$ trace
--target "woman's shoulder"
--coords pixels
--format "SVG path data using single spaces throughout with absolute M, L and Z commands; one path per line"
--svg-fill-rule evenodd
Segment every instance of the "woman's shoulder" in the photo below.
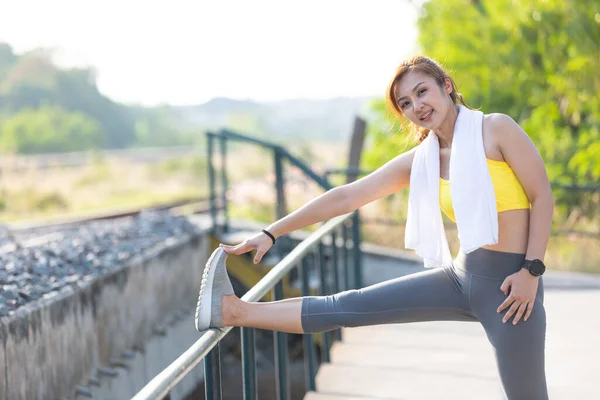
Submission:
M 508 141 L 514 140 L 515 138 L 526 134 L 514 120 L 508 115 L 500 113 L 492 113 L 490 114 L 485 114 L 483 122 L 483 135 L 484 145 L 486 149 L 486 153 L 489 154 L 491 159 L 505 160 L 502 155 L 505 144 Z
M 490 128 L 494 130 L 510 129 L 518 126 L 516 122 L 509 116 L 505 114 L 501 113 L 492 113 L 488 114 L 484 114 L 484 128 L 486 125 Z
M 489 114 L 485 114 L 483 122 L 483 131 L 484 137 L 487 136 L 496 143 L 507 139 L 514 135 L 519 135 L 524 133 L 520 126 L 508 115 L 500 113 L 493 113 Z

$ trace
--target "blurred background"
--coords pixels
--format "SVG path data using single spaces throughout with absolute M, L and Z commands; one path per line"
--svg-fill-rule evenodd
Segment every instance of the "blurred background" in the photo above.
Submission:
M 383 96 L 396 67 L 404 59 L 418 53 L 432 57 L 448 69 L 468 104 L 487 113 L 506 113 L 516 120 L 533 139 L 546 164 L 557 204 L 548 256 L 550 268 L 600 273 L 600 103 L 600 0 L 486 0 L 268 1 L 183 1 L 158 2 L 126 1 L 22 0 L 3 5 L 0 19 L 0 219 L 4 224 L 144 206 L 208 195 L 206 133 L 224 128 L 282 145 L 318 172 L 346 167 L 354 118 L 358 116 L 368 123 L 360 167 L 371 171 L 413 145 L 407 139 L 409 132 L 384 109 Z M 239 144 L 230 148 L 231 217 L 270 223 L 274 216 L 273 164 L 256 147 Z M 407 191 L 364 206 L 363 237 L 368 242 L 403 249 Z M 323 191 L 291 170 L 286 178 L 290 212 Z M 453 225 L 446 220 L 453 247 L 457 246 Z M 331 176 L 336 184 L 344 184 L 344 176 Z

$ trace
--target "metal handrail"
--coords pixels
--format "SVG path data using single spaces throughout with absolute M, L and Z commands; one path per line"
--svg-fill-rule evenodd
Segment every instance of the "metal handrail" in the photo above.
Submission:
M 248 143 L 255 144 L 278 152 L 292 164 L 301 170 L 305 174 L 316 182 L 320 186 L 324 189 L 328 190 L 333 188 L 332 184 L 325 178 L 320 176 L 310 169 L 306 164 L 290 153 L 283 147 L 274 143 L 246 136 L 227 130 L 222 130 L 218 133 L 207 133 L 208 136 L 216 137 Z
M 184 353 L 148 383 L 131 400 L 158 400 L 168 395 L 171 390 L 198 364 L 202 361 L 219 342 L 233 327 L 227 327 L 222 330 L 210 329 Z M 333 218 L 320 227 L 306 239 L 299 244 L 276 265 L 252 288 L 240 299 L 249 302 L 256 302 L 266 295 L 292 269 L 315 247 L 323 240 L 324 236 L 329 234 L 352 217 L 355 212 Z
M 325 223 L 305 240 L 293 248 L 290 240 L 282 240 L 280 251 L 291 251 L 240 299 L 247 301 L 258 301 L 272 289 L 274 300 L 284 299 L 283 286 L 284 276 L 296 266 L 301 272 L 302 296 L 310 296 L 309 273 L 311 254 L 318 257 L 321 296 L 332 289 L 326 279 L 329 262 L 326 261 L 324 235 L 331 235 L 331 266 L 333 270 L 333 288 L 337 293 L 341 287 L 338 266 L 338 230 L 341 226 L 343 241 L 343 257 L 344 287 L 350 289 L 351 273 L 355 289 L 362 286 L 362 267 L 360 245 L 360 221 L 358 209 L 351 213 L 336 217 Z M 207 132 L 208 172 L 210 192 L 210 212 L 215 233 L 228 231 L 228 208 L 226 194 L 228 188 L 227 169 L 227 141 L 239 141 L 261 146 L 273 151 L 276 180 L 276 214 L 277 220 L 287 215 L 284 186 L 283 160 L 286 160 L 326 190 L 334 188 L 327 179 L 318 175 L 306 164 L 286 151 L 282 146 L 222 129 L 219 133 Z M 220 330 L 210 329 L 182 355 L 147 384 L 133 399 L 161 399 L 200 362 L 204 359 L 205 391 L 207 399 L 220 399 L 221 388 L 219 351 L 221 340 L 232 328 L 225 328 Z M 254 349 L 255 349 L 254 329 L 241 327 L 244 400 L 257 398 Z M 276 390 L 280 400 L 290 399 L 287 340 L 286 333 L 278 331 L 274 332 L 276 375 Z M 307 390 L 315 390 L 316 363 L 315 344 L 311 334 L 304 334 L 303 339 L 305 355 L 306 381 Z M 341 328 L 323 334 L 323 361 L 329 361 L 329 347 L 333 340 L 342 340 Z M 222 161 L 220 171 L 216 170 L 212 162 L 216 139 Z M 220 227 L 217 222 L 217 199 L 221 200 L 224 220 Z M 351 248 L 348 244 L 349 232 L 346 222 L 351 219 Z M 217 195 L 217 179 L 221 181 L 221 193 Z M 353 259 L 350 264 L 350 251 Z

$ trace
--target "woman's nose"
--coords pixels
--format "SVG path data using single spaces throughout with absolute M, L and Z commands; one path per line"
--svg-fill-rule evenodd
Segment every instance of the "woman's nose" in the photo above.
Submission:
M 422 107 L 422 103 L 419 101 L 414 101 L 413 104 L 413 108 L 415 113 L 416 113 L 420 112 Z

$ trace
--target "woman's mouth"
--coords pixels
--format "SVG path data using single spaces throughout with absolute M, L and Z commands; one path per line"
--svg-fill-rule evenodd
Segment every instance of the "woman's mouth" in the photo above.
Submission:
M 433 110 L 431 110 L 423 116 L 420 120 L 424 122 L 427 122 L 431 120 L 431 116 L 433 112 Z

